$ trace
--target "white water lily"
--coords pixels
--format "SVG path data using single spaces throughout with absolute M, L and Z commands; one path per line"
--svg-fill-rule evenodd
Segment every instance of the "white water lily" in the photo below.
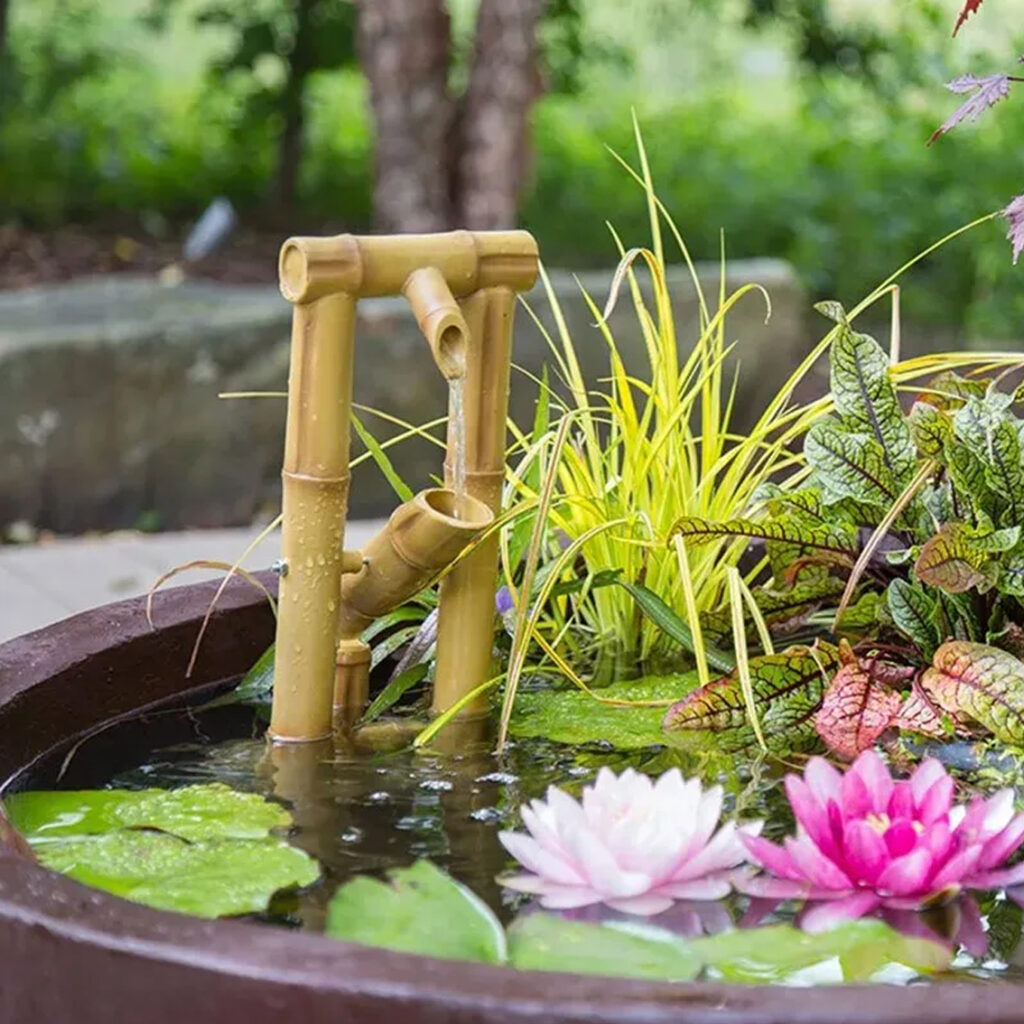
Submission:
M 593 785 L 585 787 L 579 802 L 554 785 L 548 788 L 545 800 L 534 800 L 520 811 L 529 834 L 506 831 L 499 835 L 504 846 L 529 872 L 499 879 L 506 887 L 538 896 L 542 906 L 551 909 L 567 909 L 601 903 L 621 912 L 652 916 L 669 908 L 676 899 L 713 900 L 729 894 L 731 873 L 747 858 L 740 834 L 757 835 L 762 825 L 759 821 L 738 826 L 731 821 L 719 828 L 723 794 L 720 785 L 704 790 L 699 779 L 685 779 L 677 768 L 666 772 L 655 781 L 629 768 L 620 775 L 602 767 Z

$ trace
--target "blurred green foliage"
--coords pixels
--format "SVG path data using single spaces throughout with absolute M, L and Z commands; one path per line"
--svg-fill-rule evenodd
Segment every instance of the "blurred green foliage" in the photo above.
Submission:
M 946 232 L 1005 203 L 1024 188 L 1024 103 L 1009 101 L 999 116 L 926 148 L 926 139 L 950 105 L 940 83 L 957 72 L 993 70 L 974 53 L 951 66 L 941 46 L 949 31 L 928 0 L 909 3 L 934 33 L 905 22 L 852 35 L 846 22 L 826 25 L 834 54 L 817 61 L 812 13 L 825 9 L 819 0 L 689 0 L 685 21 L 676 2 L 645 0 L 654 13 L 643 25 L 602 1 L 599 7 L 622 31 L 602 45 L 571 14 L 546 29 L 558 79 L 534 113 L 533 179 L 523 200 L 522 221 L 538 235 L 548 264 L 607 265 L 615 253 L 604 222 L 610 220 L 628 241 L 645 237 L 643 198 L 605 148 L 631 153 L 630 107 L 638 108 L 659 192 L 699 258 L 716 258 L 723 230 L 730 256 L 780 256 L 795 263 L 811 294 L 853 302 L 893 268 Z M 13 0 L 7 52 L 0 60 L 0 218 L 40 225 L 121 218 L 151 229 L 193 218 L 214 195 L 225 194 L 244 212 L 259 210 L 275 172 L 277 131 L 273 118 L 254 115 L 253 92 L 281 87 L 284 59 L 262 50 L 238 64 L 238 40 L 216 35 L 216 24 L 201 48 L 179 38 L 161 74 L 153 68 L 154 41 L 143 26 L 144 0 L 124 0 L 139 11 L 131 32 L 98 0 Z M 310 73 L 306 97 L 305 144 L 294 215 L 300 224 L 365 229 L 370 225 L 372 141 L 362 77 L 353 68 Z M 998 226 L 988 225 L 924 263 L 909 280 L 905 298 L 909 315 L 963 334 L 1021 336 L 1024 295 Z M 758 58 L 766 39 L 786 54 L 785 86 L 779 89 L 748 69 L 745 46 Z M 180 16 L 193 22 L 198 0 Z M 665 39 L 637 42 L 653 32 Z

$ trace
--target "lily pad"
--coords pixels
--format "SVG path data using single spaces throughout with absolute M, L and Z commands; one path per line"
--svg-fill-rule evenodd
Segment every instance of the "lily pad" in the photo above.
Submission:
M 702 962 L 687 942 L 660 928 L 642 924 L 589 924 L 540 913 L 530 913 L 518 918 L 508 930 L 510 965 L 523 970 L 538 970 L 660 980 L 686 981 L 694 979 L 702 968 Z
M 902 934 L 880 920 L 862 920 L 850 922 L 820 934 L 812 934 L 784 925 L 726 932 L 691 942 L 691 948 L 698 957 L 724 979 L 732 982 L 763 983 L 781 982 L 796 971 L 836 958 L 841 962 L 844 981 L 866 980 L 887 963 L 899 963 L 920 973 L 932 973 L 948 969 L 951 958 L 951 951 L 937 942 Z
M 291 818 L 286 809 L 257 795 L 237 792 L 220 783 L 172 790 L 52 792 L 17 793 L 7 802 L 12 822 L 25 836 L 42 864 L 87 884 L 139 903 L 209 918 L 263 911 L 279 889 L 310 884 L 320 876 L 316 861 L 270 831 L 291 825 Z
M 326 933 L 335 938 L 398 951 L 432 956 L 444 959 L 472 960 L 489 963 L 503 963 L 507 956 L 505 935 L 501 925 L 486 905 L 474 894 L 428 861 L 419 861 L 410 867 L 389 872 L 390 884 L 365 876 L 359 877 L 340 887 L 330 903 Z
M 517 696 L 510 728 L 512 735 L 520 737 L 541 737 L 560 743 L 576 745 L 603 741 L 625 751 L 667 745 L 661 724 L 668 706 L 628 707 L 605 703 L 578 689 L 564 691 L 542 691 L 522 692 Z M 696 672 L 652 677 L 613 684 L 596 691 L 601 697 L 625 701 L 676 701 L 696 687 L 698 680 Z
M 7 805 L 12 822 L 33 844 L 101 834 L 124 828 L 160 830 L 193 842 L 208 839 L 259 839 L 267 836 L 272 829 L 289 827 L 292 819 L 286 809 L 255 794 L 238 792 L 220 782 L 171 790 L 151 789 L 147 790 L 41 791 L 18 793 L 8 798 Z
M 103 835 L 44 843 L 36 851 L 43 865 L 82 882 L 129 900 L 157 908 L 212 918 L 258 912 L 265 910 L 272 895 L 280 889 L 311 884 L 320 876 L 316 862 L 302 851 L 281 840 L 267 838 L 258 840 L 212 839 L 191 843 L 163 832 L 123 829 Z

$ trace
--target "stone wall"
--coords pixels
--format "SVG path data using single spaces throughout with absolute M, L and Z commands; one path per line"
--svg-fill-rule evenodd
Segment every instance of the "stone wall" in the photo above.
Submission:
M 163 528 L 244 524 L 277 505 L 285 407 L 282 399 L 219 400 L 218 391 L 283 390 L 286 382 L 290 309 L 274 289 L 189 282 L 169 289 L 150 279 L 117 276 L 0 295 L 0 529 L 16 520 L 65 533 L 134 526 L 143 522 Z M 418 424 L 445 414 L 445 389 L 403 300 L 380 299 L 361 302 L 357 341 L 356 401 Z M 752 416 L 814 340 L 805 324 L 805 303 L 791 270 L 783 263 L 768 260 L 734 263 L 727 288 L 755 280 L 771 292 L 774 313 L 766 325 L 764 300 L 752 293 L 729 316 L 727 338 L 738 340 L 742 368 L 737 403 L 739 427 Z M 551 278 L 586 377 L 595 387 L 608 370 L 608 350 L 580 293 L 580 283 L 603 305 L 612 274 L 591 271 L 577 280 L 568 273 L 554 271 Z M 396 500 L 378 470 L 370 463 L 353 472 L 352 514 L 369 517 L 388 513 Z M 624 292 L 610 320 L 628 368 L 646 376 L 643 341 L 628 293 Z M 441 451 L 423 441 L 393 447 L 393 462 L 412 487 L 425 485 L 440 468 Z M 538 374 L 548 357 L 546 340 L 525 309 L 517 311 L 515 361 L 528 374 Z M 680 348 L 693 343 L 697 321 L 696 294 L 684 268 L 673 267 L 670 276 Z M 522 373 L 513 372 L 512 413 L 524 427 L 530 423 L 537 387 Z M 554 326 L 547 300 L 539 288 L 527 298 L 543 325 Z M 718 294 L 716 268 L 701 268 L 701 278 L 710 296 Z M 363 422 L 380 437 L 394 429 L 368 412 Z

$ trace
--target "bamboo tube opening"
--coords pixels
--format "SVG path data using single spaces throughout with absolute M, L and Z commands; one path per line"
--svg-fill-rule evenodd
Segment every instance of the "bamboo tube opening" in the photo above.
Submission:
M 419 268 L 410 275 L 403 286 L 403 293 L 409 302 L 418 324 L 428 343 L 435 361 L 444 376 L 450 380 L 464 377 L 466 370 L 466 351 L 469 340 L 469 331 L 459 306 L 441 272 L 435 267 Z

